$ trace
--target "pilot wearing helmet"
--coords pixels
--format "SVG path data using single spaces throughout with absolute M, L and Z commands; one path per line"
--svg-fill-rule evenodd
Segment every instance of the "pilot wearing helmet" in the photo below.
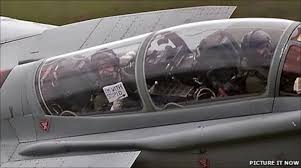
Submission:
M 108 99 L 103 90 L 103 87 L 113 85 L 121 81 L 126 82 L 127 91 L 132 91 L 130 85 L 130 81 L 134 80 L 134 74 L 128 73 L 124 71 L 121 67 L 127 66 L 133 62 L 134 57 L 137 53 L 130 51 L 124 55 L 118 58 L 116 54 L 113 50 L 106 49 L 99 51 L 91 56 L 91 63 L 92 71 L 94 75 L 90 81 L 94 82 L 94 92 L 91 96 L 90 102 L 90 107 L 92 107 L 92 111 L 111 111 L 120 110 L 123 108 L 132 107 L 137 104 L 138 107 L 137 101 L 131 100 L 136 96 L 130 95 L 132 97 L 125 99 L 119 99 L 114 101 L 110 103 Z
M 195 58 L 197 60 L 195 63 L 194 68 L 199 74 L 203 74 L 203 78 L 205 77 L 209 82 L 207 85 L 215 91 L 219 97 L 228 96 L 234 95 L 239 93 L 240 89 L 237 83 L 239 83 L 238 76 L 239 56 L 240 47 L 236 41 L 231 34 L 225 31 L 216 31 L 200 41 L 200 43 L 196 49 Z
M 247 93 L 257 93 L 264 92 L 267 81 L 267 78 L 269 70 L 270 62 L 271 64 L 273 50 L 271 40 L 271 36 L 266 32 L 262 30 L 258 29 L 250 32 L 243 36 L 241 46 L 241 55 L 242 59 L 241 64 L 243 71 L 245 71 L 246 80 L 245 81 L 245 89 Z
M 89 77 L 89 81 L 93 83 L 94 83 L 94 93 L 91 95 L 89 108 L 93 111 L 107 111 L 111 109 L 112 103 L 109 103 L 102 89 L 105 86 L 114 84 L 121 80 L 119 64 L 120 64 L 119 60 L 115 53 L 111 50 L 105 50 L 103 51 L 99 51 L 92 55 L 91 58 L 91 72 L 93 72 Z
M 96 53 L 91 56 L 91 67 L 95 68 L 92 70 L 96 73 L 96 77 L 97 77 L 95 81 L 96 82 L 96 86 L 100 88 L 101 87 L 112 84 L 120 79 L 119 70 L 119 60 L 115 53 L 111 50 L 107 50 L 109 51 L 100 51 Z

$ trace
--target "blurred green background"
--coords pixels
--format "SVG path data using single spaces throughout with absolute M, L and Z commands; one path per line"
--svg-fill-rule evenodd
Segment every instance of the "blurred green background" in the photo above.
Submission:
M 301 21 L 301 0 L 63 0 L 0 0 L 1 4 L 1 16 L 6 16 L 31 21 L 57 25 L 61 25 L 80 21 L 95 18 L 124 14 L 148 11 L 174 8 L 207 5 L 236 5 L 237 8 L 232 17 L 260 17 L 283 18 Z

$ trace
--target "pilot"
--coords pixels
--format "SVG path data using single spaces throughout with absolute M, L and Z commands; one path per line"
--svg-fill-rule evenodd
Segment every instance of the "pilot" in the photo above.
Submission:
M 240 91 L 238 84 L 237 78 L 239 62 L 239 54 L 240 48 L 238 44 L 231 34 L 224 31 L 216 31 L 208 36 L 202 40 L 198 46 L 195 51 L 195 59 L 197 60 L 193 66 L 194 70 L 193 71 L 197 72 L 201 76 L 200 79 L 204 78 L 208 80 L 207 85 L 209 87 L 215 91 L 217 96 L 221 97 L 233 95 L 238 94 Z
M 264 92 L 266 86 L 270 63 L 271 63 L 273 51 L 271 37 L 268 33 L 262 30 L 259 29 L 252 31 L 243 36 L 241 44 L 241 56 L 242 60 L 241 62 L 241 66 L 245 74 L 245 89 L 247 93 L 257 93 Z
M 112 103 L 109 103 L 102 89 L 105 86 L 114 84 L 120 81 L 120 75 L 119 60 L 116 54 L 111 50 L 105 50 L 103 51 L 99 51 L 92 55 L 91 58 L 91 70 L 93 75 L 90 75 L 90 82 L 94 83 L 94 93 L 91 95 L 89 108 L 93 111 L 108 111 L 111 109 Z
M 131 72 L 125 72 L 122 67 L 125 67 L 132 63 L 136 54 L 134 51 L 130 51 L 125 54 L 119 58 L 117 56 L 112 50 L 106 49 L 107 50 L 102 50 L 96 53 L 91 56 L 91 64 L 92 70 L 96 76 L 89 81 L 94 81 L 95 86 L 95 90 L 90 99 L 91 103 L 92 111 L 112 111 L 121 110 L 122 108 L 126 108 L 136 106 L 138 107 L 139 104 L 134 93 L 133 95 L 131 91 L 136 87 L 131 87 L 131 82 L 135 81 L 134 76 Z M 106 96 L 103 91 L 104 86 L 112 85 L 121 81 L 123 81 L 124 87 L 125 87 L 129 97 L 121 100 L 117 100 L 111 103 L 107 100 Z

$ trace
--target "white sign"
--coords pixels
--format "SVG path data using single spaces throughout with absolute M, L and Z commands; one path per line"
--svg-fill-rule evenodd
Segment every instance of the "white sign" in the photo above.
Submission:
M 103 90 L 107 98 L 110 103 L 116 101 L 116 100 L 120 100 L 125 98 L 129 96 L 128 95 L 122 82 L 118 82 L 118 83 L 111 85 L 110 85 L 103 87 Z

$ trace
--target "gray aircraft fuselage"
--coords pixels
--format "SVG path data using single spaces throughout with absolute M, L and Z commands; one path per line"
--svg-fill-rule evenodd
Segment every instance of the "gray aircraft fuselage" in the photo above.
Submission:
M 281 93 L 283 76 L 286 66 L 286 60 L 293 51 L 300 51 L 301 45 L 300 22 L 280 19 L 248 19 L 233 19 L 217 20 L 186 24 L 101 45 L 52 57 L 47 56 L 39 60 L 14 66 L 10 71 L 1 88 L 1 167 L 144 167 L 187 167 L 206 168 L 263 167 L 300 166 L 301 143 L 301 96 L 295 93 L 286 95 Z M 223 38 L 230 34 L 233 46 L 241 49 L 240 41 L 244 34 L 259 29 L 265 30 L 270 33 L 274 50 L 264 92 L 257 94 L 220 95 L 219 90 L 214 90 L 210 84 L 204 89 L 215 93 L 209 98 L 198 97 L 192 101 L 188 94 L 163 91 L 158 93 L 151 90 L 165 81 L 179 79 L 187 89 L 191 78 L 200 75 L 190 69 L 197 59 L 195 47 L 202 46 L 200 42 L 215 43 L 210 37 L 222 31 L 228 32 Z M 121 111 L 107 110 L 84 113 L 85 108 L 80 107 L 78 111 L 72 109 L 74 104 L 68 105 L 71 99 L 70 95 L 65 94 L 66 87 L 73 92 L 86 92 L 81 90 L 89 85 L 79 88 L 81 82 L 88 82 L 71 75 L 70 82 L 68 77 L 60 79 L 60 73 L 78 72 L 77 68 L 68 68 L 77 64 L 79 60 L 91 60 L 95 54 L 100 53 L 109 48 L 120 58 L 129 58 L 129 53 L 135 53 L 134 59 L 121 69 L 133 74 L 130 78 L 121 78 L 129 97 L 135 93 L 142 107 L 132 108 L 125 108 Z M 166 77 L 164 72 L 158 68 L 160 78 L 148 72 L 155 73 L 157 69 L 148 62 L 152 48 L 163 54 L 155 55 L 156 59 L 163 58 L 168 47 L 160 47 L 160 43 L 153 45 L 155 41 L 171 32 L 181 37 L 183 41 L 176 41 L 171 38 L 167 40 L 175 50 L 177 59 L 168 62 L 169 72 Z M 177 50 L 177 42 L 186 42 L 188 52 L 184 53 L 183 47 Z M 201 93 L 200 89 L 194 82 L 190 88 L 196 93 Z M 293 60 L 289 65 L 298 70 L 298 65 Z M 179 89 L 170 82 L 168 86 Z M 81 102 L 85 102 L 84 97 L 78 97 Z M 229 43 L 218 43 L 225 47 Z M 165 79 L 160 81 L 162 73 Z M 179 75 L 183 70 L 185 75 Z M 65 112 L 73 115 L 64 115 Z M 59 107 L 60 111 L 53 106 Z M 174 64 L 174 69 L 170 68 Z

